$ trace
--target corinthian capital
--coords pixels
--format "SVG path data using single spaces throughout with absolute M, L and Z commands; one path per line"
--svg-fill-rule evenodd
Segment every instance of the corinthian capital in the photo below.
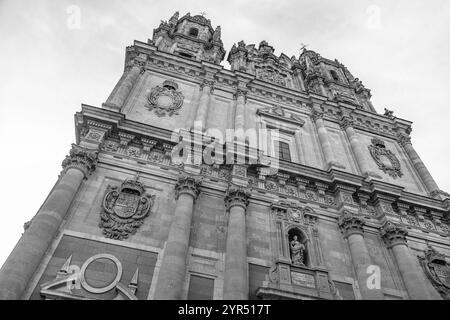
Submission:
M 179 177 L 177 182 L 175 186 L 176 198 L 177 199 L 182 194 L 187 194 L 191 195 L 194 199 L 195 200 L 198 196 L 200 192 L 201 180 L 195 178 L 191 176 L 183 176 Z
M 72 147 L 69 153 L 63 161 L 62 164 L 64 174 L 69 168 L 75 168 L 81 170 L 86 177 L 95 171 L 96 166 L 98 158 L 98 150 L 93 150 L 81 147 L 75 144 L 72 144 Z
M 244 208 L 245 211 L 247 207 L 249 202 L 250 194 L 245 188 L 239 187 L 230 187 L 227 191 L 227 193 L 225 197 L 225 203 L 227 210 L 228 210 L 235 206 L 239 206 L 243 208 Z
M 247 95 L 247 90 L 242 89 L 238 88 L 237 88 L 233 96 L 235 100 L 236 99 L 240 96 L 244 97 L 245 100 Z
M 409 144 L 411 144 L 411 139 L 409 135 L 403 133 L 399 133 L 397 136 L 397 139 L 400 144 L 404 147 Z
M 205 86 L 209 87 L 212 92 L 214 90 L 214 86 L 216 81 L 215 80 L 203 79 L 202 83 L 200 85 L 200 89 L 201 87 L 202 91 Z
M 408 233 L 406 229 L 401 226 L 394 223 L 390 221 L 386 221 L 381 228 L 380 231 L 381 236 L 388 247 L 392 247 L 399 244 L 406 244 L 407 240 L 406 241 L 406 237 Z
M 347 116 L 343 116 L 340 122 L 340 125 L 343 130 L 345 130 L 349 127 L 353 127 L 354 125 L 354 121 L 351 117 Z
M 325 114 L 321 111 L 317 110 L 313 110 L 311 114 L 311 117 L 314 122 L 318 120 L 319 119 L 323 119 L 324 115 Z
M 346 238 L 351 235 L 356 233 L 362 235 L 364 232 L 363 227 L 365 223 L 365 221 L 361 218 L 357 216 L 353 213 L 348 210 L 344 210 L 343 214 L 339 217 L 338 222 L 338 224 L 344 236 L 344 238 Z
M 138 68 L 140 73 L 142 73 L 145 71 L 146 61 L 142 59 L 135 58 L 128 63 L 127 64 L 125 68 L 125 71 L 128 71 L 134 67 Z

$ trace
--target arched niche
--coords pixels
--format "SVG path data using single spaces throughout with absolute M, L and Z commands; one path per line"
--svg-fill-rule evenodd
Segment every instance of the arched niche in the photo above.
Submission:
M 304 232 L 299 227 L 295 226 L 290 226 L 287 230 L 286 235 L 287 233 L 287 242 L 289 250 L 289 257 L 293 265 L 302 266 L 310 266 L 310 258 L 308 252 L 308 238 Z
M 300 243 L 305 246 L 304 255 L 304 265 L 308 268 L 313 268 L 324 265 L 323 257 L 318 235 L 317 220 L 318 222 L 318 215 L 312 208 L 307 206 L 303 207 L 295 204 L 284 202 L 276 202 L 271 205 L 274 233 L 274 259 L 288 263 L 294 266 L 292 263 L 290 245 L 295 234 Z

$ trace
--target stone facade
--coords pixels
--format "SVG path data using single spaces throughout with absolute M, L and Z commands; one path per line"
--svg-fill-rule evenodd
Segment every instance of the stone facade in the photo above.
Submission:
M 76 141 L 63 163 L 63 169 L 55 186 L 34 218 L 26 224 L 26 230 L 0 271 L 0 299 L 9 299 L 338 299 L 450 299 L 450 196 L 439 189 L 410 142 L 411 122 L 395 117 L 391 110 L 379 115 L 370 101 L 371 93 L 340 61 L 325 58 L 305 48 L 299 57 L 275 56 L 273 47 L 263 40 L 258 47 L 240 41 L 231 48 L 227 59 L 232 68 L 226 69 L 220 64 L 225 57 L 220 27 L 213 28 L 210 21 L 201 15 L 180 17 L 177 11 L 167 22 L 162 21 L 148 42 L 137 41 L 126 49 L 124 73 L 101 108 L 86 105 L 75 115 Z M 265 130 L 274 133 L 254 147 L 246 140 L 241 142 L 226 135 L 228 128 L 258 135 Z M 181 141 L 193 147 L 181 162 L 174 156 Z M 205 161 L 204 156 L 213 141 L 217 147 L 214 162 Z M 230 155 L 243 158 L 243 163 L 218 161 Z M 282 145 L 289 158 L 279 157 L 277 147 Z

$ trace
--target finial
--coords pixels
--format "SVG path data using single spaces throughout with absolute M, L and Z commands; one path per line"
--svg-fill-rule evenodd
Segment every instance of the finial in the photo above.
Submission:
M 68 274 L 70 265 L 71 263 L 72 255 L 70 255 L 69 258 L 68 258 L 60 269 L 58 273 L 61 274 Z
M 139 272 L 139 268 L 137 268 L 130 282 L 130 285 L 134 285 L 137 286 L 138 284 L 138 278 Z
M 306 48 L 310 45 L 302 43 L 299 45 L 301 45 L 300 52 L 301 55 L 305 50 L 306 52 Z
M 136 293 L 138 286 L 138 282 L 139 268 L 137 268 L 131 280 L 129 285 L 128 286 L 129 290 L 131 291 L 133 295 Z

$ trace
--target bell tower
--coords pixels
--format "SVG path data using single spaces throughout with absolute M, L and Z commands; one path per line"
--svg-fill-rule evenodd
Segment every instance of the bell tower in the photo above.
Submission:
M 210 20 L 201 15 L 196 15 L 192 16 L 188 13 L 179 19 L 179 13 L 177 10 L 168 22 L 162 21 L 158 28 L 154 29 L 153 34 L 153 41 L 158 50 L 170 53 L 192 59 L 198 61 L 204 60 L 216 64 L 220 63 L 224 59 L 225 52 L 221 38 L 221 29 L 218 25 L 214 30 Z

